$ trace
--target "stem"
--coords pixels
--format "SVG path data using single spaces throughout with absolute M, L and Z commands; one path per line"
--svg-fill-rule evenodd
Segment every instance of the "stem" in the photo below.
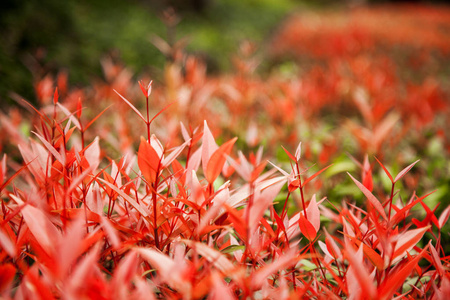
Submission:
M 306 212 L 306 206 L 304 196 L 303 189 L 301 181 L 300 172 L 298 162 L 296 162 L 296 167 L 298 175 L 299 184 L 299 188 L 301 197 L 302 203 L 305 219 L 308 220 L 308 218 Z
M 254 194 L 254 186 L 252 182 L 250 184 L 250 193 L 248 201 L 247 209 L 245 213 L 246 231 L 247 235 L 244 242 L 245 242 L 246 245 L 243 257 L 243 263 L 245 264 L 246 259 L 247 261 L 249 244 L 250 232 L 250 210 L 252 206 L 253 202 Z
M 161 163 L 161 159 L 158 164 L 155 181 L 152 185 L 152 201 L 153 205 L 154 225 L 154 235 L 155 245 L 159 250 L 160 246 L 158 237 L 157 222 L 157 190 L 159 182 L 159 174 Z
M 395 182 L 393 182 L 392 185 L 390 196 L 389 203 L 388 220 L 388 222 L 390 222 L 391 212 L 393 198 L 394 190 Z
M 146 123 L 147 129 L 147 133 L 149 144 L 150 142 L 151 134 L 150 130 L 150 126 L 151 124 L 149 120 L 149 99 L 147 95 L 146 98 L 146 107 L 147 119 Z

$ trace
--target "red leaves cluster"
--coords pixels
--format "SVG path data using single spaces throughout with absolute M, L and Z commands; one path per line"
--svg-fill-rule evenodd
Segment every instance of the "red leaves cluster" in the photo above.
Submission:
M 341 209 L 330 209 L 325 200 L 307 199 L 305 189 L 329 167 L 314 173 L 300 169 L 302 149 L 300 143 L 294 154 L 283 148 L 291 162 L 292 171 L 288 173 L 279 167 L 266 172 L 261 150 L 247 158 L 240 151 L 237 159 L 233 159 L 236 137 L 218 146 L 206 122 L 202 131 L 181 128 L 185 142 L 169 150 L 161 144 L 156 135 L 147 134 L 151 139 L 142 138 L 135 154 L 106 162 L 102 140 L 96 138 L 85 147 L 84 140 L 74 138 L 84 134 L 80 113 L 77 118 L 58 102 L 54 102 L 52 116 L 36 110 L 40 118 L 40 125 L 30 142 L 19 145 L 25 166 L 9 172 L 7 167 L 18 168 L 4 156 L 1 164 L 0 293 L 3 298 L 84 298 L 107 299 L 149 298 L 243 298 L 256 296 L 293 298 L 330 296 L 335 297 L 387 299 L 398 296 L 443 298 L 449 288 L 448 260 L 441 245 L 441 230 L 450 215 L 448 207 L 439 218 L 423 201 L 426 196 L 418 197 L 414 194 L 406 205 L 394 201 L 394 187 L 417 162 L 410 164 L 394 178 L 383 164 L 378 161 L 392 183 L 391 196 L 384 199 L 372 193 L 376 188 L 372 179 L 372 168 L 367 157 L 362 165 L 362 182 L 348 174 L 368 200 L 361 208 L 345 202 Z M 426 219 L 409 223 L 411 210 L 420 203 L 426 212 Z M 282 211 L 273 205 L 279 194 L 286 197 Z M 434 236 L 427 245 L 420 243 L 427 231 Z M 331 220 L 330 232 L 320 229 L 323 220 Z M 405 282 L 416 281 L 412 289 L 406 289 Z M 292 195 L 299 191 L 301 202 Z M 278 168 L 282 176 L 274 174 Z
M 0 162 L 0 298 L 144 299 L 161 298 L 211 299 L 258 298 L 292 299 L 309 298 L 390 299 L 394 297 L 444 299 L 450 292 L 449 258 L 442 237 L 450 212 L 447 206 L 439 216 L 425 201 L 431 193 L 418 196 L 414 193 L 404 202 L 399 191 L 402 182 L 412 181 L 416 162 L 398 160 L 405 168 L 394 176 L 383 163 L 401 157 L 394 148 L 412 127 L 418 130 L 448 109 L 441 86 L 429 79 L 417 84 L 403 84 L 390 56 L 379 56 L 379 41 L 413 43 L 421 39 L 429 41 L 422 46 L 448 51 L 446 41 L 438 39 L 440 32 L 400 30 L 409 34 L 400 38 L 394 30 L 381 32 L 370 23 L 373 18 L 384 17 L 394 29 L 396 19 L 385 11 L 354 10 L 350 23 L 364 21 L 365 26 L 344 28 L 294 26 L 288 23 L 280 34 L 281 42 L 273 43 L 327 62 L 328 70 L 316 65 L 285 80 L 276 70 L 264 79 L 253 73 L 258 63 L 248 44 L 235 62 L 238 73 L 230 76 L 207 77 L 204 64 L 192 57 L 167 63 L 165 86 L 132 83 L 129 71 L 104 60 L 106 83 L 95 83 L 91 89 L 68 91 L 66 74 L 57 76 L 58 90 L 54 90 L 50 76 L 36 82 L 36 91 L 42 110 L 23 104 L 32 114 L 31 123 L 15 110 L 8 116 L 0 115 L 2 151 L 12 149 Z M 327 194 L 320 187 L 325 176 L 331 188 L 341 189 L 327 174 L 329 165 L 313 172 L 303 166 L 314 157 L 324 164 L 343 150 L 346 137 L 341 128 L 356 141 L 355 156 L 377 153 L 378 166 L 371 155 L 365 156 L 359 177 L 352 172 L 347 179 L 363 200 L 361 205 L 346 197 L 339 206 L 313 194 Z M 251 148 L 264 142 L 269 153 L 283 149 L 290 163 L 290 172 L 278 162 L 268 169 L 261 148 L 248 156 L 232 147 Z M 446 11 L 419 10 L 434 25 L 447 26 Z M 326 117 L 336 110 L 351 118 L 336 130 L 326 125 Z M 112 108 L 93 115 L 91 103 L 116 102 Z M 386 192 L 380 182 L 380 174 L 386 174 L 391 190 Z M 194 126 L 203 124 L 202 128 L 179 126 L 179 121 Z M 141 99 L 144 94 L 145 104 L 127 99 Z

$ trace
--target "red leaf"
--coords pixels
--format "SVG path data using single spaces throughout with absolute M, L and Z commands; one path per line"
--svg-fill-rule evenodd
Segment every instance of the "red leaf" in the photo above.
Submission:
M 208 182 L 212 184 L 214 182 L 221 172 L 224 164 L 226 160 L 226 156 L 230 153 L 233 146 L 237 139 L 237 136 L 224 144 L 217 149 L 211 156 L 207 164 L 206 172 L 205 176 Z
M 423 249 L 417 256 L 411 260 L 405 265 L 394 273 L 387 277 L 378 290 L 378 294 L 379 298 L 384 299 L 391 299 L 393 295 L 398 288 L 403 285 L 407 277 L 410 276 L 417 264 L 424 254 L 427 249 Z
M 282 146 L 281 146 L 285 152 L 289 157 L 289 158 L 295 162 L 297 161 L 296 157 L 293 155 L 287 150 Z
M 167 105 L 154 116 L 149 122 L 149 123 L 153 123 L 151 122 L 155 119 L 166 110 L 172 105 L 176 102 L 174 101 L 172 102 Z M 151 87 L 149 91 L 151 92 Z
M 386 221 L 387 219 L 387 217 L 382 205 L 381 204 L 379 200 L 369 191 L 366 187 L 353 177 L 347 171 L 347 173 L 358 187 L 364 194 L 372 205 L 379 213 Z
M 404 213 L 409 210 L 424 199 L 425 198 L 436 191 L 437 190 L 435 190 L 421 197 L 410 203 L 398 211 L 396 213 L 393 218 L 392 218 L 390 223 L 393 225 L 396 224 L 405 218 Z
M 363 255 L 363 249 L 360 247 L 356 253 L 353 251 L 352 247 L 346 246 L 346 257 L 350 263 L 350 267 L 348 270 L 346 275 L 347 285 L 348 286 L 350 295 L 360 292 L 360 296 L 365 295 L 370 299 L 375 299 L 376 291 L 368 271 L 364 266 Z M 358 286 L 360 289 L 359 291 Z
M 22 214 L 26 223 L 27 223 L 29 229 L 40 245 L 50 257 L 54 252 L 54 245 L 60 238 L 60 233 L 46 215 L 39 209 L 30 205 L 26 205 L 22 210 Z M 11 195 L 19 205 L 24 203 L 22 200 L 13 195 Z
M 384 270 L 385 268 L 384 261 L 382 257 L 374 250 L 359 240 L 355 238 L 348 235 L 345 235 L 349 238 L 359 247 L 362 245 L 363 247 L 363 251 L 366 256 L 378 270 Z
M 58 101 L 59 96 L 58 92 L 58 88 L 56 86 L 53 98 L 53 102 L 55 105 Z
M 404 176 L 416 163 L 420 161 L 421 160 L 418 160 L 416 161 L 405 168 L 399 173 L 398 174 L 395 178 L 394 180 L 394 184 L 396 182 Z
M 300 230 L 302 233 L 310 242 L 314 240 L 315 238 L 317 233 L 314 227 L 311 223 L 310 221 L 305 218 L 303 213 L 300 213 L 299 224 Z
M 94 118 L 83 128 L 85 132 L 101 115 L 105 112 L 105 111 L 109 109 L 112 105 L 111 105 L 107 107 Z
M 383 169 L 389 178 L 392 183 L 394 183 L 394 178 L 393 180 L 392 176 L 385 166 L 375 157 L 375 158 L 380 165 Z
M 3 264 L 5 265 L 0 265 L 0 294 L 3 294 L 3 291 L 7 288 L 8 288 L 12 281 L 13 281 L 16 271 L 15 267 L 11 264 Z
M 431 243 L 431 239 L 429 243 L 429 244 L 431 255 L 432 260 L 435 267 L 439 274 L 439 276 L 443 277 L 445 275 L 445 271 L 440 258 L 436 250 L 432 244 Z
M 302 187 L 303 187 L 312 180 L 327 169 L 328 168 L 332 166 L 334 164 L 331 164 L 327 166 L 314 174 L 306 179 L 306 180 L 302 182 Z
M 154 148 L 141 136 L 141 141 L 138 152 L 138 164 L 139 168 L 147 181 L 150 183 L 154 183 L 157 177 L 159 175 L 157 174 L 160 163 L 160 158 L 158 154 Z
M 424 234 L 430 227 L 431 226 L 427 226 L 421 228 L 410 230 L 404 233 L 399 237 L 396 246 L 395 244 L 394 252 L 392 256 L 394 262 L 396 258 L 400 258 L 403 257 L 406 253 L 406 252 L 411 250 L 422 238 Z
M 362 182 L 365 187 L 370 191 L 372 192 L 373 191 L 373 187 L 372 170 L 370 164 L 368 160 L 368 156 L 366 155 L 363 163 L 362 178 Z

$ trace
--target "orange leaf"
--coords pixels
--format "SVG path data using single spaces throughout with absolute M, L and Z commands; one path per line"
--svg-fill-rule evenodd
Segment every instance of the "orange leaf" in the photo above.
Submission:
M 314 227 L 309 220 L 305 218 L 303 213 L 300 213 L 299 224 L 300 229 L 302 233 L 310 242 L 313 241 L 316 236 L 317 233 Z
M 224 164 L 226 160 L 226 156 L 230 153 L 233 146 L 237 139 L 236 137 L 224 144 L 217 149 L 211 156 L 207 164 L 206 172 L 205 176 L 208 182 L 212 184 L 220 174 Z
M 160 158 L 154 148 L 141 136 L 141 141 L 138 152 L 138 166 L 145 178 L 149 183 L 154 183 L 158 175 L 157 173 L 160 163 Z
M 428 226 L 416 229 L 411 230 L 406 232 L 400 236 L 395 247 L 394 252 L 392 258 L 393 260 L 398 257 L 403 257 L 406 253 L 408 251 L 412 249 L 422 238 L 424 234 L 431 226 L 429 224 Z
M 410 276 L 417 264 L 424 254 L 426 250 L 426 248 L 420 252 L 416 257 L 411 260 L 405 265 L 387 278 L 385 280 L 378 290 L 378 296 L 382 299 L 391 299 L 396 290 L 403 284 L 408 276 Z

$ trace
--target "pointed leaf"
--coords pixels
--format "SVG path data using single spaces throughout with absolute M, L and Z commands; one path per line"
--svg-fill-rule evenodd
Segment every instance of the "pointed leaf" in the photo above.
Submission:
M 292 161 L 296 162 L 297 160 L 295 156 L 293 155 L 287 150 L 282 146 L 281 146 L 284 151 Z
M 153 147 L 152 147 L 150 143 L 146 141 L 142 136 L 141 141 L 138 152 L 138 164 L 139 168 L 147 181 L 151 183 L 155 182 L 157 175 L 158 167 L 160 163 L 160 157 Z
M 54 244 L 58 241 L 60 237 L 60 233 L 45 214 L 39 209 L 30 205 L 26 205 L 22 210 L 22 214 L 26 223 L 27 223 L 29 229 L 38 242 L 47 254 L 51 256 L 54 251 Z M 21 200 L 13 195 L 10 196 L 20 204 L 24 203 Z
M 208 173 L 207 172 L 207 166 L 211 156 L 219 147 L 218 147 L 210 130 L 205 120 L 204 122 L 204 126 L 202 142 L 202 147 L 201 160 L 204 174 Z
M 364 194 L 372 205 L 379 213 L 386 221 L 387 219 L 387 217 L 383 207 L 379 201 L 366 187 L 353 177 L 347 171 L 347 173 L 358 187 Z
M 445 275 L 445 271 L 440 259 L 439 255 L 434 247 L 431 243 L 431 239 L 428 245 L 429 245 L 430 249 L 431 257 L 434 265 L 439 274 L 439 276 L 443 277 Z
M 369 299 L 375 299 L 376 293 L 376 289 L 372 283 L 373 281 L 370 276 L 367 270 L 364 266 L 363 255 L 363 250 L 361 246 L 355 254 L 352 248 L 347 245 L 346 250 L 346 257 L 350 264 L 350 267 L 346 275 L 347 283 L 351 297 L 353 292 L 360 289 L 362 295 L 367 295 Z
M 208 182 L 211 184 L 215 181 L 221 172 L 224 164 L 226 160 L 226 156 L 231 152 L 233 146 L 237 139 L 237 136 L 222 145 L 212 154 L 208 162 L 205 176 Z
M 137 110 L 135 106 L 134 106 L 125 98 L 118 92 L 114 89 L 113 89 L 115 93 L 119 95 L 125 103 L 129 105 L 138 116 L 146 123 L 147 123 L 146 119 L 143 116 L 139 111 L 140 110 Z
M 416 161 L 405 168 L 399 173 L 398 174 L 395 178 L 394 181 L 394 183 L 401 179 L 416 163 L 420 161 L 421 160 L 418 160 Z
M 302 182 L 302 187 L 303 187 L 312 180 L 323 172 L 327 169 L 333 165 L 334 164 L 331 164 L 329 165 L 312 175 Z
M 380 165 L 382 167 L 386 174 L 389 178 L 392 183 L 394 183 L 394 180 L 392 176 L 385 166 L 376 158 L 378 157 L 375 157 L 375 158 Z
M 185 244 L 192 248 L 194 248 L 197 253 L 201 255 L 206 259 L 226 276 L 230 276 L 231 278 L 237 282 L 239 282 L 245 274 L 244 274 L 243 270 L 238 270 L 228 258 L 220 252 L 202 243 L 189 240 L 182 240 Z
M 440 228 L 441 230 L 447 221 L 450 215 L 450 206 L 448 206 L 441 214 L 438 221 L 439 226 L 439 230 Z
M 418 255 L 412 259 L 405 265 L 387 278 L 385 280 L 379 288 L 378 291 L 378 296 L 382 299 L 391 299 L 393 295 L 398 288 L 403 285 L 405 281 L 411 274 L 417 264 L 424 254 L 426 250 L 426 247 Z
M 185 277 L 183 274 L 184 269 L 183 266 L 178 265 L 175 261 L 166 255 L 159 252 L 155 250 L 146 248 L 135 248 L 135 251 L 144 259 L 157 269 L 161 277 L 169 286 L 183 294 L 185 297 L 190 298 L 192 290 L 190 282 Z
M 400 236 L 395 246 L 394 252 L 392 256 L 393 260 L 397 259 L 395 258 L 400 258 L 407 254 L 405 253 L 409 251 L 422 239 L 422 238 L 425 233 L 431 226 L 429 224 L 428 226 L 407 231 Z
M 299 221 L 298 221 L 300 229 L 300 230 L 305 237 L 311 242 L 315 239 L 317 232 L 314 227 L 309 220 L 305 218 L 303 213 L 300 213 Z
M 94 118 L 82 129 L 85 131 L 98 119 L 98 118 L 112 106 L 113 105 L 110 105 L 107 107 L 102 111 Z

